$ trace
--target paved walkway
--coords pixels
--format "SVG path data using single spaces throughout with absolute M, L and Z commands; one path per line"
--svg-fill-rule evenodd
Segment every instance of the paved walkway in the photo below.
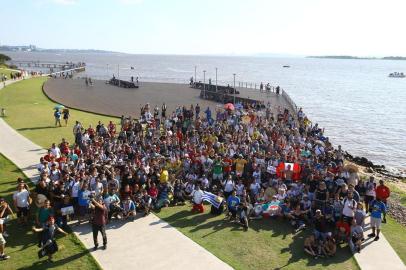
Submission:
M 361 253 L 356 253 L 355 257 L 358 263 L 362 270 L 405 270 L 406 268 L 402 261 L 391 246 L 383 234 L 381 232 L 379 241 L 375 242 L 372 238 L 367 238 L 368 234 L 372 233 L 370 225 L 370 219 L 369 216 L 366 220 L 366 229 L 364 233 L 366 240 L 362 245 Z M 383 223 L 382 226 L 386 226 Z
M 114 222 L 109 225 L 108 236 L 108 251 L 99 250 L 91 253 L 105 270 L 121 268 L 152 269 L 233 269 L 226 264 L 168 224 L 154 215 L 144 218 L 140 218 L 132 222 Z M 45 150 L 19 134 L 0 118 L 0 152 L 17 165 L 30 178 L 35 182 L 38 175 L 36 168 L 39 158 L 45 154 Z M 406 270 L 405 266 L 382 233 L 380 239 L 377 243 L 369 239 L 364 243 L 365 247 L 360 254 L 354 255 L 362 270 Z M 76 234 L 89 250 L 93 247 L 91 231 L 88 224 L 73 228 Z M 371 230 L 367 230 L 365 234 L 369 234 Z M 159 258 L 164 258 L 157 261 L 157 253 Z M 116 262 L 120 262 L 119 267 Z

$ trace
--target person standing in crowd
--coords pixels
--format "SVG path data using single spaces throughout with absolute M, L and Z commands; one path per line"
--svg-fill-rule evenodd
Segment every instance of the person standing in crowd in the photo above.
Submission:
M 380 227 L 381 229 L 382 215 L 387 212 L 386 211 L 386 207 L 385 203 L 382 202 L 381 197 L 378 197 L 370 203 L 371 221 L 372 233 L 367 236 L 370 237 L 375 237 L 375 241 L 379 241 Z
M 376 193 L 375 188 L 376 190 L 376 184 L 373 176 L 370 176 L 369 180 L 364 184 L 365 186 L 365 204 L 366 208 L 365 209 L 368 214 L 369 211 L 369 206 L 371 202 L 375 199 Z
M 105 250 L 107 247 L 107 238 L 105 225 L 107 224 L 107 214 L 108 212 L 103 200 L 100 196 L 98 199 L 92 198 L 91 200 L 90 207 L 95 210 L 94 211 L 92 222 L 92 227 L 94 246 L 94 250 L 97 250 L 98 246 L 99 246 L 98 241 L 98 233 L 100 232 L 102 236 L 103 242 L 103 249 Z
M 379 182 L 379 186 L 376 187 L 376 198 L 379 198 L 381 202 L 383 202 L 387 207 L 387 201 L 390 196 L 390 188 L 385 185 L 383 180 L 380 180 Z M 385 211 L 381 214 L 383 214 L 383 218 L 382 223 L 386 223 L 386 211 Z

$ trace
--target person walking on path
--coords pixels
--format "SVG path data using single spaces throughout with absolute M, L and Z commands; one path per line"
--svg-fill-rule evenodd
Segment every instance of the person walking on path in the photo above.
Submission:
M 376 199 L 372 201 L 370 206 L 371 216 L 371 221 L 372 233 L 367 236 L 370 237 L 375 237 L 374 241 L 378 241 L 379 239 L 380 230 L 381 226 L 382 216 L 383 213 L 386 213 L 386 206 L 381 200 L 381 198 L 377 197 Z
M 379 185 L 380 186 L 376 187 L 376 197 L 380 199 L 385 205 L 387 208 L 387 200 L 390 196 L 390 191 L 389 187 L 385 186 L 383 180 L 381 180 L 379 181 Z M 383 214 L 383 218 L 382 222 L 385 223 L 386 223 L 386 210 Z
M 97 250 L 98 246 L 98 239 L 97 239 L 99 231 L 101 232 L 103 240 L 103 249 L 107 249 L 107 239 L 106 230 L 105 226 L 107 222 L 107 209 L 102 198 L 101 197 L 97 199 L 97 200 L 93 198 L 91 201 L 91 205 L 90 207 L 94 209 L 94 214 L 92 223 L 92 227 L 94 246 L 94 250 Z

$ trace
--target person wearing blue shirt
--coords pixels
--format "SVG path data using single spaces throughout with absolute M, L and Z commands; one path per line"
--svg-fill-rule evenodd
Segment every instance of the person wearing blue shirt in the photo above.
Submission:
M 236 192 L 235 189 L 229 197 L 228 197 L 227 201 L 227 205 L 228 209 L 231 214 L 231 218 L 236 218 L 237 210 L 238 206 L 240 202 L 240 199 L 236 196 Z
M 386 207 L 384 203 L 382 202 L 380 198 L 377 198 L 370 203 L 371 219 L 370 223 L 372 228 L 372 233 L 367 236 L 370 237 L 375 237 L 375 241 L 379 240 L 380 229 L 382 220 L 382 214 L 386 213 Z

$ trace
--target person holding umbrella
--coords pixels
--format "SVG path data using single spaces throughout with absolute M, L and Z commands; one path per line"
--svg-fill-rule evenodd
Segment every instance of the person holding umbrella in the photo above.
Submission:
M 61 124 L 61 111 L 60 113 L 59 109 L 55 109 L 54 115 L 55 121 L 55 126 L 59 125 L 59 127 L 63 126 Z

